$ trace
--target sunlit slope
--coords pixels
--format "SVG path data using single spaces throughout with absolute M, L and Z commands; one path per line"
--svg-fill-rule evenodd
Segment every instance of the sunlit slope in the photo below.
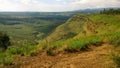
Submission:
M 77 14 L 79 15 L 75 15 L 72 17 L 65 23 L 61 25 L 54 30 L 52 34 L 49 35 L 46 39 L 49 41 L 55 41 L 59 40 L 64 39 L 72 38 L 79 35 L 80 36 L 89 36 L 93 34 L 101 34 L 115 32 L 119 32 L 120 30 L 120 15 L 108 15 L 100 14 L 102 15 L 98 14 L 88 15 L 83 15 Z
M 114 45 L 118 45 L 120 40 L 119 37 L 120 39 L 120 15 L 113 15 L 97 14 L 83 15 L 77 14 L 72 17 L 65 23 L 57 27 L 51 34 L 47 36 L 44 40 L 40 41 L 40 44 L 39 44 L 41 48 L 48 51 L 49 52 L 54 52 L 54 49 L 57 49 L 57 52 L 66 51 L 76 51 L 76 50 L 78 51 L 89 46 L 90 45 L 100 45 L 104 43 L 109 43 Z
M 54 33 L 52 33 L 45 39 L 49 42 L 50 41 L 59 41 L 57 40 L 72 38 L 78 35 L 79 34 L 82 36 L 88 36 L 92 34 L 96 34 L 98 32 L 94 29 L 98 28 L 96 27 L 96 23 L 95 23 L 86 16 L 78 14 L 79 15 L 75 15 L 72 17 L 65 23 L 57 27 L 53 32 Z

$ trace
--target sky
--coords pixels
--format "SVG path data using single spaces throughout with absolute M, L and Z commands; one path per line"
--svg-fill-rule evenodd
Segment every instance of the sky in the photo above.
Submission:
M 102 8 L 110 8 L 119 7 L 120 9 L 120 0 L 0 0 L 0 11 L 26 11 L 41 12 L 57 12 L 66 11 L 70 11 L 82 9 Z

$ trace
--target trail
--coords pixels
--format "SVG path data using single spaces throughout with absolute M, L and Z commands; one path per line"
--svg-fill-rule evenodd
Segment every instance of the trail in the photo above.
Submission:
M 80 52 L 74 53 L 61 54 L 54 56 L 47 56 L 46 54 L 42 54 L 40 53 L 39 55 L 32 57 L 24 57 L 16 59 L 16 63 L 15 61 L 16 64 L 12 66 L 8 66 L 11 68 L 116 68 L 116 66 L 111 59 L 109 53 L 110 55 L 110 46 L 108 44 L 104 44 L 100 46 L 91 46 L 89 51 Z

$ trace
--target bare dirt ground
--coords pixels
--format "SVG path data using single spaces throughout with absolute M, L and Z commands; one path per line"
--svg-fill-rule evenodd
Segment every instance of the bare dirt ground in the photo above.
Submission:
M 13 65 L 6 68 L 116 68 L 116 66 L 110 57 L 110 54 L 109 56 L 111 49 L 110 51 L 110 46 L 108 44 L 104 44 L 100 46 L 90 46 L 90 50 L 89 51 L 79 52 L 73 53 L 69 53 L 59 54 L 55 56 L 48 56 L 44 53 L 41 53 L 36 56 L 30 57 L 25 57 L 25 56 L 15 59 L 15 65 Z

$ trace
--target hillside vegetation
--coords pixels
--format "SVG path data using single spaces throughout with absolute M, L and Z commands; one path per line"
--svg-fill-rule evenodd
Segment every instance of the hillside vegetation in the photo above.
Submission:
M 99 13 L 103 14 L 107 14 L 112 15 L 120 14 L 120 9 L 116 9 L 110 8 L 112 9 L 107 9 L 107 10 L 105 9 Z
M 72 17 L 65 23 L 59 26 L 48 36 L 43 40 L 39 42 L 41 43 L 39 44 L 41 48 L 41 49 L 46 50 L 48 54 L 52 54 L 61 52 L 62 51 L 66 51 L 70 52 L 79 51 L 84 48 L 86 48 L 90 45 L 100 45 L 104 43 L 112 43 L 117 42 L 114 40 L 119 40 L 120 36 L 120 22 L 119 24 L 120 20 L 120 15 L 113 15 L 99 14 L 85 15 L 77 14 Z M 114 43 L 118 45 L 120 44 L 116 43 Z
M 116 48 L 112 50 L 113 52 L 113 54 L 111 55 L 114 61 L 118 66 L 118 68 L 119 68 L 120 60 L 119 62 L 120 58 L 119 53 L 120 49 L 119 44 L 120 46 L 120 22 L 120 15 L 116 15 L 98 14 L 78 14 L 76 15 L 75 15 L 69 19 L 64 23 L 59 26 L 53 30 L 42 40 L 40 40 L 38 45 L 34 46 L 29 43 L 26 40 L 23 44 L 23 45 L 16 47 L 10 47 L 5 51 L 0 53 L 0 67 L 10 65 L 14 67 L 14 65 L 19 66 L 23 64 L 23 65 L 28 63 L 28 65 L 30 65 L 29 63 L 34 64 L 31 62 L 36 61 L 41 63 L 42 66 L 42 62 L 45 63 L 50 63 L 50 65 L 54 65 L 60 58 L 63 58 L 62 61 L 65 61 L 66 57 L 66 55 L 65 55 L 62 57 L 58 55 L 63 54 L 68 54 L 67 56 L 73 58 L 73 60 L 72 61 L 76 60 L 76 58 L 80 58 L 80 61 L 83 59 L 81 58 L 85 58 L 86 62 L 90 61 L 88 60 L 86 60 L 88 56 L 91 61 L 91 62 L 98 56 L 99 60 L 94 62 L 96 62 L 100 63 L 97 61 L 101 60 L 100 56 L 102 56 L 102 59 L 108 58 L 109 59 L 108 55 L 104 53 L 108 53 L 109 48 L 106 48 L 111 45 L 114 47 L 117 47 L 117 50 Z M 86 53 L 80 54 L 80 56 L 77 55 L 76 52 L 87 51 L 89 51 L 90 48 L 94 51 L 91 51 Z M 76 55 L 77 57 L 75 58 L 69 54 L 72 53 Z M 50 56 L 56 56 L 55 58 L 53 57 L 49 57 L 43 54 L 46 54 Z M 98 47 L 96 47 L 101 45 L 105 45 L 104 46 Z M 48 59 L 49 60 L 52 60 L 52 62 L 48 62 Z M 94 56 L 92 59 L 89 57 Z M 12 59 L 14 58 L 17 58 L 17 60 Z M 69 57 L 67 60 L 68 61 L 70 61 Z M 103 62 L 107 60 L 105 60 L 100 61 Z M 93 48 L 95 48 L 99 49 L 97 50 Z M 82 56 L 83 54 L 85 56 L 83 57 Z M 92 45 L 93 47 L 92 49 L 91 47 Z M 26 62 L 26 61 L 30 61 L 30 62 Z M 103 67 L 105 66 L 103 63 Z M 25 61 L 26 63 L 22 62 Z M 81 62 L 85 63 L 84 61 Z M 94 52 L 98 51 L 97 52 L 97 53 Z M 36 62 L 33 63 L 36 64 Z M 88 64 L 91 66 L 89 63 Z M 101 62 L 100 65 L 102 64 Z M 37 26 L 36 24 L 35 26 Z M 102 54 L 101 52 L 102 50 Z M 42 51 L 42 55 L 41 53 Z M 86 56 L 87 55 L 88 55 L 87 57 Z M 77 62 L 79 62 L 78 60 Z M 74 62 L 70 62 L 72 63 Z M 44 63 L 43 65 L 45 65 Z M 36 66 L 35 64 L 34 66 Z M 37 67 L 39 68 L 39 66 Z M 49 65 L 48 67 L 50 67 Z M 98 55 L 99 54 L 101 55 Z M 55 63 L 52 63 L 53 62 Z
M 10 44 L 10 40 L 8 35 L 1 33 L 0 34 L 0 50 L 5 49 L 7 49 Z
M 71 15 L 72 14 L 68 14 L 64 15 L 66 14 L 54 13 L 56 14 L 50 13 L 43 13 L 37 12 L 39 13 L 35 12 L 37 13 L 33 12 L 28 13 L 26 12 L 0 12 L 0 32 L 4 33 L 9 35 L 12 43 L 10 44 L 17 46 L 21 46 L 22 44 L 20 43 L 25 43 L 26 41 L 31 44 L 34 45 L 35 43 L 35 46 L 37 42 L 38 43 L 37 41 L 42 39 L 46 36 L 55 28 L 66 21 Z
M 89 35 L 94 33 L 98 33 L 95 31 L 96 25 L 92 20 L 91 20 L 87 17 L 83 15 L 76 15 L 74 16 L 67 21 L 66 23 L 61 25 L 54 30 L 52 34 L 49 35 L 46 39 L 46 41 L 55 41 L 59 40 L 64 39 L 72 38 L 76 36 L 80 33 L 82 34 L 79 34 L 84 36 Z

